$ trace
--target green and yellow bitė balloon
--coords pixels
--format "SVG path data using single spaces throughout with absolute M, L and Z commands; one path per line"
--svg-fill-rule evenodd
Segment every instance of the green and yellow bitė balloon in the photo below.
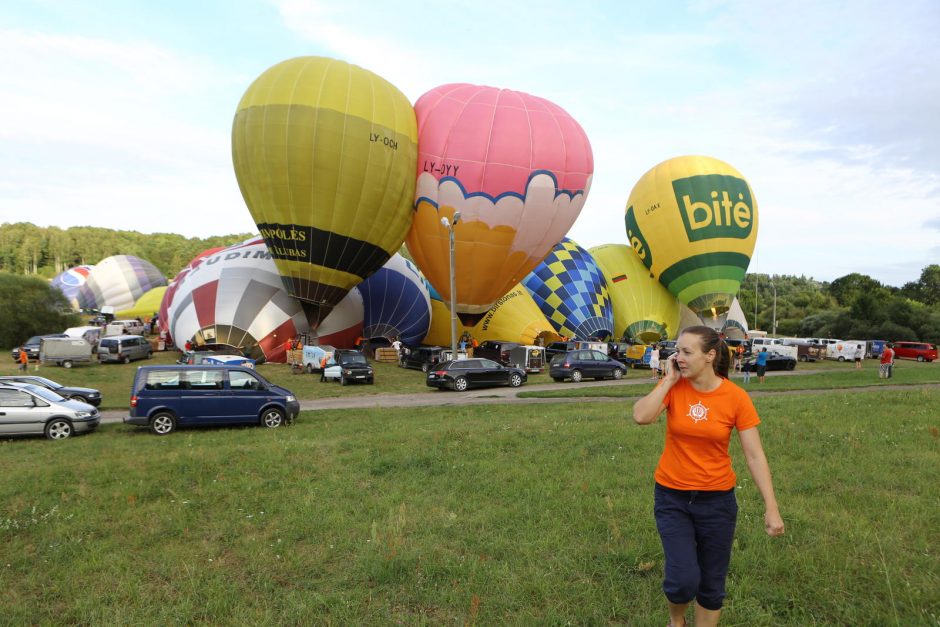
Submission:
M 757 204 L 749 184 L 737 170 L 720 160 L 703 156 L 685 156 L 671 159 L 657 165 L 642 176 L 631 192 L 625 214 L 626 233 L 630 244 L 643 263 L 666 288 L 697 314 L 707 313 L 713 317 L 726 313 L 738 291 L 750 261 L 756 240 L 758 224 Z
M 342 61 L 320 57 L 299 57 L 282 62 L 266 70 L 246 91 L 237 108 L 232 131 L 232 149 L 235 172 L 243 197 L 277 266 L 288 293 L 300 300 L 313 329 L 352 288 L 380 269 L 401 246 L 412 222 L 417 152 L 417 126 L 413 106 L 398 89 L 374 73 Z

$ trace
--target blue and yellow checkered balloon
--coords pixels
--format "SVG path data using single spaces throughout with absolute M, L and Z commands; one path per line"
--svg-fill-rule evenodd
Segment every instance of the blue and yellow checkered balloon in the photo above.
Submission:
M 613 314 L 606 281 L 597 264 L 587 251 L 568 238 L 564 239 L 555 246 L 544 260 L 522 282 L 543 313 L 559 334 L 572 338 L 586 339 L 611 337 L 613 330 Z

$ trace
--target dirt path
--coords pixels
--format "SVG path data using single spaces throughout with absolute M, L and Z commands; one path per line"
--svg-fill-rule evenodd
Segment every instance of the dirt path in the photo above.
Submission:
M 630 401 L 641 396 L 617 397 L 528 398 L 520 398 L 517 393 L 529 391 L 542 391 L 572 389 L 573 383 L 554 383 L 529 387 L 513 388 L 488 388 L 460 393 L 449 391 L 435 391 L 424 394 L 376 394 L 348 397 L 304 400 L 300 401 L 302 411 L 404 407 L 443 407 L 467 405 L 514 403 L 542 404 L 553 403 L 603 402 L 621 402 Z M 925 388 L 940 388 L 940 384 L 900 385 L 880 385 L 861 387 L 805 390 L 763 391 L 755 389 L 759 384 L 751 383 L 747 389 L 752 397 L 787 394 L 820 394 L 842 390 L 863 391 L 909 389 L 914 387 Z M 605 386 L 627 386 L 651 383 L 649 378 L 632 378 L 618 381 L 589 381 L 578 384 L 578 388 Z M 120 423 L 127 414 L 126 410 L 104 410 L 102 414 L 102 423 Z M 797 376 L 815 371 L 803 371 L 799 373 L 788 372 L 768 373 L 768 376 Z

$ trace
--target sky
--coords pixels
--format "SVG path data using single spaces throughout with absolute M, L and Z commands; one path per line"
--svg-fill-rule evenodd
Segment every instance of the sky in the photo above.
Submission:
M 523 91 L 558 103 L 581 124 L 591 142 L 595 163 L 591 192 L 569 236 L 583 247 L 627 242 L 622 215 L 633 186 L 646 171 L 666 159 L 683 155 L 708 155 L 730 163 L 748 179 L 759 206 L 759 233 L 749 272 L 805 276 L 826 282 L 856 271 L 895 287 L 918 279 L 925 265 L 940 263 L 940 6 L 936 0 L 818 1 L 706 0 L 683 2 L 449 0 L 445 2 L 330 0 L 95 1 L 23 0 L 0 9 L 0 222 L 26 221 L 43 226 L 93 226 L 200 237 L 257 231 L 237 186 L 231 159 L 231 124 L 239 100 L 251 82 L 272 65 L 294 56 L 319 55 L 341 59 L 371 70 L 397 86 L 412 102 L 439 84 L 465 82 Z

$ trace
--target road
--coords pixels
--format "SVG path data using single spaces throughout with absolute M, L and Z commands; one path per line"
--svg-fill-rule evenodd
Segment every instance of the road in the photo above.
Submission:
M 515 403 L 543 404 L 548 403 L 607 402 L 624 402 L 627 397 L 519 398 L 518 392 L 572 389 L 573 383 L 552 383 L 529 387 L 513 388 L 503 387 L 479 389 L 461 393 L 449 391 L 436 391 L 419 394 L 366 394 L 354 396 L 304 400 L 300 401 L 301 411 L 402 407 L 442 407 L 468 405 Z M 577 384 L 578 388 L 602 386 L 631 386 L 651 383 L 650 378 L 625 378 L 618 381 L 587 381 Z M 806 394 L 830 392 L 834 390 L 806 390 L 763 392 L 757 389 L 758 384 L 753 381 L 747 388 L 752 397 L 766 394 L 787 394 L 791 393 Z M 105 410 L 101 412 L 103 424 L 120 423 L 127 414 L 127 410 Z M 821 371 L 804 370 L 799 372 L 780 372 L 768 373 L 768 377 L 775 376 L 797 376 Z M 910 386 L 882 386 L 851 388 L 858 391 L 876 389 L 910 388 Z M 940 387 L 940 384 L 927 384 L 919 387 Z

